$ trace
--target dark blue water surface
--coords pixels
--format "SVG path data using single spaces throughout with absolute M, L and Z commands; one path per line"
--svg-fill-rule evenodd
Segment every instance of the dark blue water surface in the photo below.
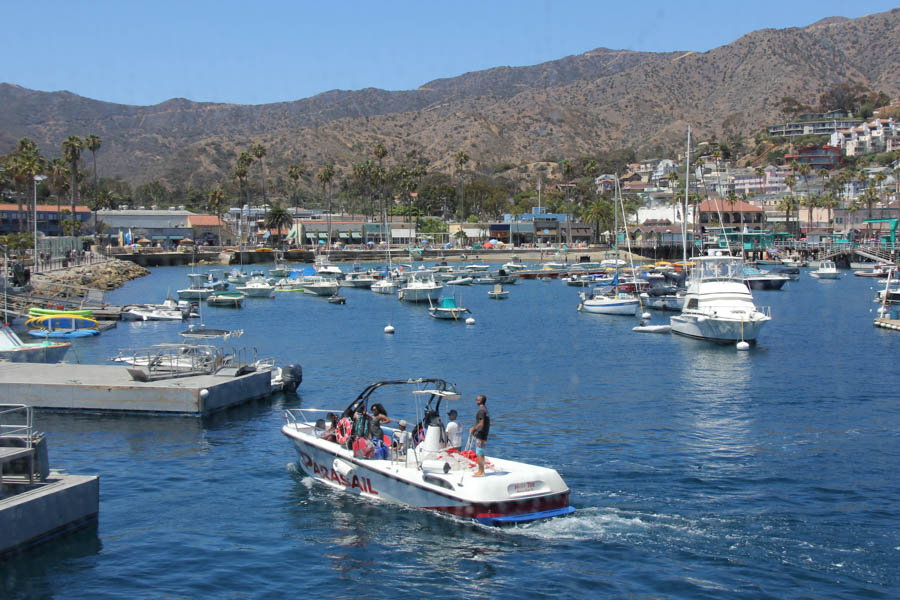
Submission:
M 773 317 L 753 350 L 744 352 L 674 336 L 632 333 L 635 319 L 578 313 L 576 290 L 559 282 L 520 281 L 506 301 L 489 300 L 485 285 L 457 290 L 478 321 L 473 326 L 430 319 L 425 308 L 362 290 L 344 290 L 345 307 L 299 294 L 278 294 L 274 300 L 249 299 L 244 310 L 203 308 L 206 325 L 246 330 L 236 344 L 253 346 L 282 363 L 299 362 L 305 371 L 299 397 L 280 395 L 203 419 L 38 413 L 37 426 L 48 434 L 53 465 L 69 472 L 101 475 L 101 512 L 98 526 L 0 563 L 0 596 L 37 598 L 206 597 L 439 597 L 892 598 L 900 597 L 900 416 L 897 367 L 900 333 L 873 328 L 873 280 L 845 276 L 841 281 L 816 281 L 805 273 L 781 292 L 755 292 L 757 304 L 771 306 Z M 493 420 L 491 454 L 557 468 L 571 488 L 576 515 L 513 529 L 496 529 L 347 496 L 317 485 L 297 471 L 293 449 L 280 432 L 283 407 L 343 408 L 369 381 L 422 376 L 443 377 L 461 390 L 460 419 L 466 426 L 474 419 L 474 395 L 486 393 Z M 78 340 L 68 359 L 99 363 L 120 348 L 176 341 L 181 323 L 123 323 L 94 339 Z M 187 268 L 161 268 L 109 295 L 112 302 L 157 301 L 186 283 Z M 397 327 L 395 336 L 382 333 L 388 322 Z

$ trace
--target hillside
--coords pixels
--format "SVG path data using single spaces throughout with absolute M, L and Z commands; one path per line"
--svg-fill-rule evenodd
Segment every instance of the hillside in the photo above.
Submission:
M 785 94 L 813 101 L 832 84 L 849 80 L 897 96 L 900 91 L 900 64 L 895 57 L 900 41 L 900 8 L 856 19 L 828 18 L 804 28 L 756 31 L 708 52 L 648 53 L 600 49 L 529 67 L 500 67 L 429 82 L 415 90 L 396 92 L 373 89 L 328 92 L 298 101 L 253 106 L 193 102 L 179 98 L 146 108 L 108 103 L 63 92 L 40 92 L 0 83 L 0 152 L 8 151 L 24 135 L 36 140 L 45 154 L 57 156 L 60 142 L 68 135 L 98 134 L 103 140 L 101 174 L 121 176 L 134 184 L 156 179 L 198 185 L 227 178 L 237 151 L 258 140 L 268 147 L 267 164 L 274 175 L 291 162 L 303 162 L 312 171 L 329 159 L 344 167 L 364 159 L 377 141 L 383 141 L 394 156 L 414 149 L 437 168 L 448 167 L 452 154 L 463 148 L 472 156 L 472 167 L 501 163 L 524 164 L 547 158 L 575 157 L 599 150 L 631 147 L 642 153 L 661 153 L 681 146 L 688 122 L 700 138 L 749 133 L 779 118 L 776 103 Z

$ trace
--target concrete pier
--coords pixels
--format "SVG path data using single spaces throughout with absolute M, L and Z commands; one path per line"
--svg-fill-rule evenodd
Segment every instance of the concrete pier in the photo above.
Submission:
M 36 408 L 96 412 L 133 412 L 175 415 L 202 416 L 239 404 L 268 396 L 271 392 L 271 374 L 267 372 L 255 372 L 238 376 L 225 371 L 215 375 L 202 375 L 144 382 L 133 381 L 123 365 L 97 365 L 25 363 L 0 363 L 0 397 L 12 399 Z
M 0 556 L 26 550 L 31 547 L 86 526 L 97 519 L 99 510 L 99 476 L 68 475 L 52 472 L 49 477 L 42 482 L 29 485 L 27 478 L 23 478 L 18 484 L 6 478 L 4 488 L 19 488 L 23 491 L 12 490 L 12 496 L 0 500 Z

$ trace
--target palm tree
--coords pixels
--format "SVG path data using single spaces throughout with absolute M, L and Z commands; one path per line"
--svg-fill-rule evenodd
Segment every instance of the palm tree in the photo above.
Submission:
M 251 147 L 250 152 L 260 163 L 261 168 L 260 175 L 262 183 L 263 200 L 263 204 L 267 205 L 267 195 L 265 173 L 264 159 L 267 153 L 266 149 L 260 142 Z
M 99 196 L 98 177 L 96 159 L 96 153 L 100 148 L 102 144 L 102 141 L 100 137 L 94 134 L 90 134 L 85 138 L 84 143 L 85 147 L 91 152 L 92 156 L 94 176 L 94 182 L 95 206 L 99 204 Z M 97 216 L 95 211 L 94 216 L 94 228 L 96 231 L 97 223 Z
M 794 205 L 793 188 L 796 182 L 795 176 L 792 172 L 784 178 L 785 184 L 789 189 L 789 193 L 788 196 L 783 197 L 780 206 L 785 212 L 785 222 L 786 230 L 790 233 L 790 217 L 791 211 Z
M 83 146 L 83 142 L 78 136 L 70 135 L 62 143 L 63 153 L 66 160 L 69 164 L 70 174 L 70 195 L 71 217 L 72 220 L 70 234 L 75 236 L 76 206 L 79 194 L 78 185 L 78 163 L 80 159 Z
M 456 153 L 454 159 L 454 163 L 456 167 L 456 174 L 458 179 L 461 214 L 461 221 L 465 222 L 464 185 L 462 174 L 463 167 L 469 162 L 469 156 L 467 152 L 461 150 Z
M 328 163 L 321 168 L 317 174 L 317 178 L 322 186 L 323 195 L 326 195 L 327 199 L 328 211 L 328 232 L 327 245 L 329 249 L 331 246 L 331 221 L 332 209 L 331 186 L 332 181 L 335 175 L 335 169 L 333 163 Z M 326 189 L 327 187 L 328 193 L 326 194 Z
M 760 189 L 760 193 L 763 194 L 765 193 L 765 187 L 763 183 L 762 183 L 766 173 L 764 167 L 760 166 L 755 168 L 754 172 L 758 179 L 760 183 L 759 187 Z
M 387 156 L 388 152 L 386 148 L 382 142 L 378 142 L 373 150 L 373 155 L 378 162 L 378 169 L 372 173 L 373 182 L 378 193 L 380 204 L 380 209 L 383 216 L 384 213 L 384 202 L 385 196 L 383 186 L 384 188 L 385 173 L 383 165 L 383 159 Z
M 208 192 L 208 198 L 209 208 L 216 217 L 220 228 L 220 238 L 222 230 L 221 223 L 221 219 L 222 209 L 225 203 L 226 195 L 221 188 L 217 188 Z M 220 239 L 219 243 L 221 246 L 224 242 Z
M 21 138 L 18 143 L 16 153 L 12 161 L 13 176 L 27 191 L 26 207 L 31 209 L 27 211 L 28 231 L 32 231 L 31 219 L 36 210 L 33 204 L 35 196 L 35 188 L 37 184 L 34 177 L 44 172 L 46 168 L 46 160 L 41 156 L 36 144 L 28 138 Z M 18 201 L 19 209 L 19 232 L 23 231 L 22 223 L 23 221 L 21 196 Z
M 298 193 L 299 183 L 305 174 L 302 166 L 298 164 L 288 166 L 288 176 L 293 182 L 293 192 L 292 192 L 295 209 L 299 208 L 298 199 Z
M 60 157 L 52 160 L 49 167 L 49 184 L 57 199 L 57 222 L 60 228 L 59 234 L 62 233 L 61 225 L 62 221 L 61 210 L 61 198 L 68 190 L 70 173 L 65 159 Z
M 588 204 L 582 216 L 583 221 L 587 224 L 594 225 L 595 241 L 599 243 L 600 239 L 600 229 L 602 224 L 607 224 L 611 222 L 610 202 L 599 199 Z
M 283 207 L 280 202 L 275 202 L 271 210 L 265 216 L 264 224 L 267 229 L 276 229 L 278 235 L 280 238 L 282 229 L 287 228 L 289 232 L 293 225 L 293 217 L 289 211 Z
M 874 179 L 879 189 L 879 196 L 884 203 L 884 197 L 883 199 L 884 191 L 884 181 L 888 178 L 884 171 L 881 171 L 874 175 Z M 882 210 L 882 217 L 884 214 Z M 884 206 L 884 204 L 881 205 Z

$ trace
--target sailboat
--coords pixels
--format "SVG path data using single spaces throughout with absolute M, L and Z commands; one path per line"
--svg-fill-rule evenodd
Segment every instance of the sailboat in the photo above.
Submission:
M 637 295 L 620 290 L 619 277 L 618 240 L 616 243 L 616 271 L 610 286 L 597 286 L 590 293 L 580 292 L 578 296 L 582 299 L 577 310 L 597 314 L 624 315 L 634 316 L 640 305 L 640 300 Z M 616 177 L 616 202 L 621 205 L 622 203 L 618 177 Z M 623 222 L 625 227 L 626 239 L 628 241 L 627 225 L 625 221 L 624 206 L 622 206 Z M 616 221 L 614 229 L 618 233 L 618 212 L 614 209 Z M 630 239 L 629 241 L 629 254 L 630 252 Z M 634 271 L 632 263 L 632 273 Z
M 393 270 L 390 246 L 389 241 L 387 247 L 388 265 L 383 274 L 383 278 L 373 283 L 370 288 L 374 292 L 380 294 L 392 294 L 398 289 L 393 277 Z M 381 219 L 382 217 L 382 236 L 385 232 L 385 213 L 382 209 Z

